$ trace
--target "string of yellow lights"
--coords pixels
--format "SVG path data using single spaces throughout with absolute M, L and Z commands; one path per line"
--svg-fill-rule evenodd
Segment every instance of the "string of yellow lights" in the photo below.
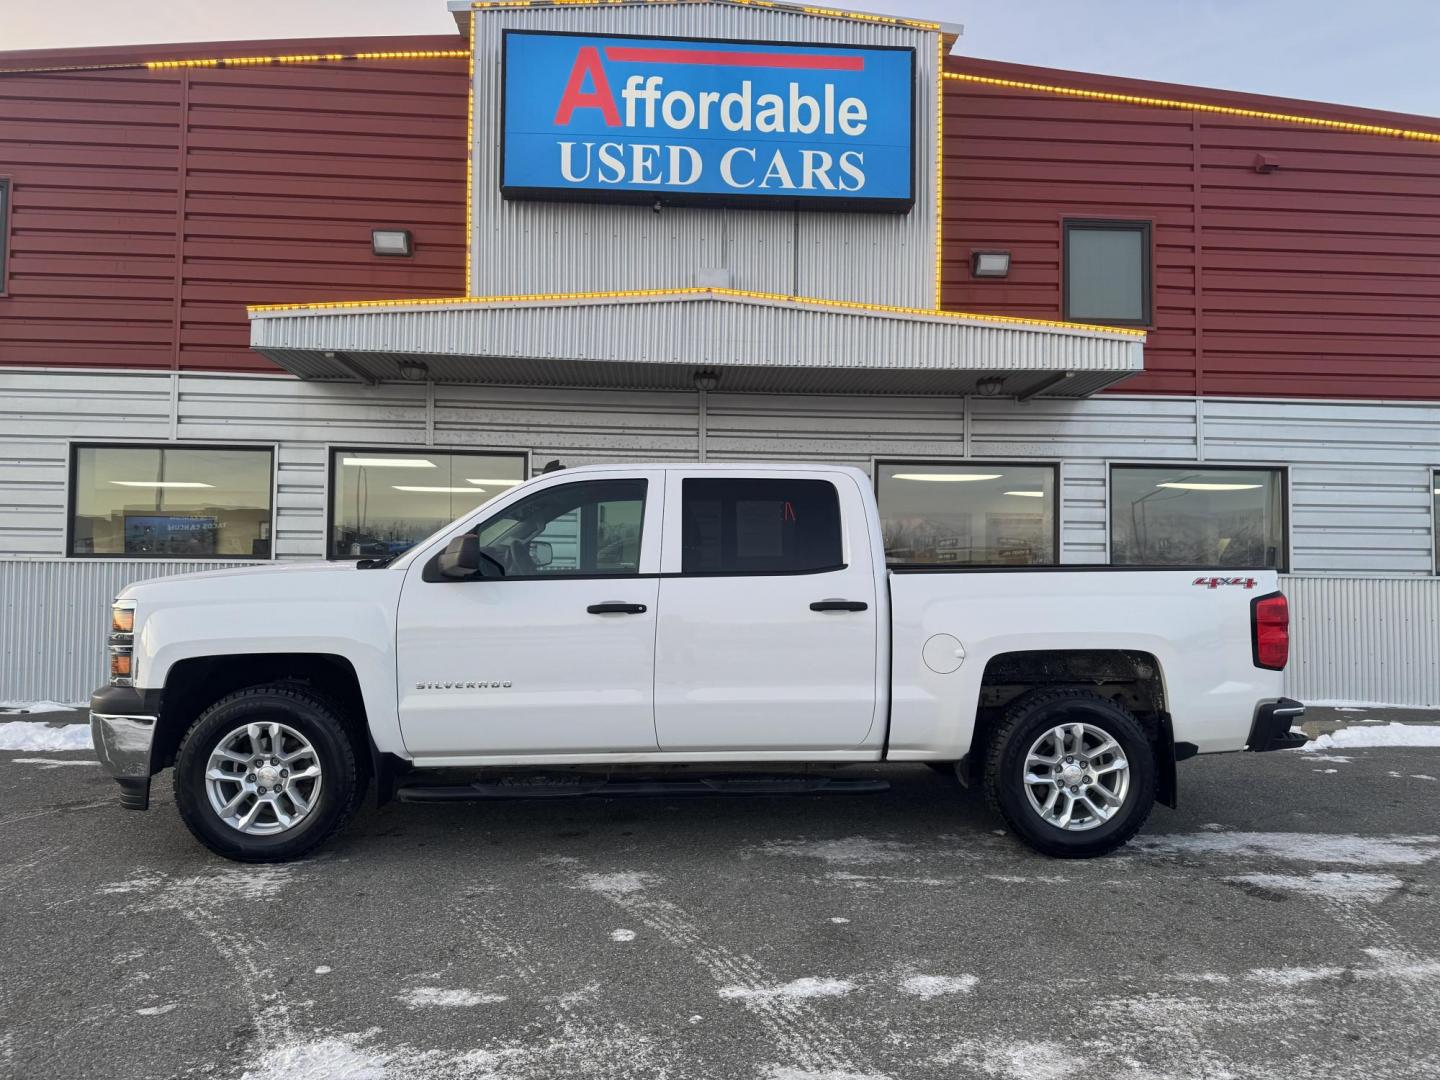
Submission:
M 1440 133 L 1350 122 L 1318 117 L 1217 105 L 1200 102 L 1115 93 L 1072 87 L 1015 80 L 957 72 L 944 72 L 945 79 L 1100 101 L 1192 111 L 1281 122 L 1341 131 L 1380 135 L 1421 141 L 1440 142 Z
M 330 312 L 395 307 L 475 305 L 515 305 L 696 296 L 737 298 L 844 310 L 1065 329 L 1144 339 L 1145 330 L 1044 319 L 888 305 L 703 286 L 688 286 L 676 288 L 462 297 L 394 299 L 252 305 L 247 309 L 252 315 L 305 311 Z

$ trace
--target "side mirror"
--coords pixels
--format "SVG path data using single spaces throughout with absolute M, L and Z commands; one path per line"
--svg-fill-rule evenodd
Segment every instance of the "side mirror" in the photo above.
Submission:
M 437 558 L 437 569 L 442 577 L 457 580 L 466 580 L 477 576 L 480 570 L 480 557 L 478 539 L 474 534 L 464 534 L 451 540 Z
M 538 568 L 548 567 L 553 561 L 553 548 L 550 542 L 537 540 L 531 540 L 529 544 L 529 556 L 534 565 Z

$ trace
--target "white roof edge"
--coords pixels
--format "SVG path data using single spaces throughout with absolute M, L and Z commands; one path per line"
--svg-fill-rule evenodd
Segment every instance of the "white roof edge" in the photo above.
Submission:
M 404 301 L 308 306 L 270 310 L 263 308 L 248 310 L 250 320 L 280 318 L 370 315 L 428 312 L 456 312 L 478 310 L 562 309 L 571 307 L 620 306 L 654 303 L 724 302 L 743 306 L 768 307 L 807 313 L 874 318 L 903 323 L 924 323 L 942 326 L 969 326 L 1061 336 L 1144 343 L 1149 335 L 1085 324 L 1070 324 L 1060 320 L 1048 321 L 979 313 L 902 308 L 820 298 L 770 296 L 705 289 L 678 289 L 671 291 L 638 291 L 634 294 L 563 294 L 490 298 L 464 298 L 450 302 Z

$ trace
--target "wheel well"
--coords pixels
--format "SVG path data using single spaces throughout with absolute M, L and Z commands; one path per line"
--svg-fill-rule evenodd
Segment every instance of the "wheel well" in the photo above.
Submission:
M 983 675 L 970 752 L 965 760 L 969 777 L 977 780 L 992 734 L 1003 712 L 1015 701 L 1034 690 L 1064 687 L 1084 689 L 1115 701 L 1133 714 L 1154 742 L 1169 737 L 1169 722 L 1161 667 L 1152 653 L 1121 650 L 1035 650 L 1000 654 L 989 660 Z
M 368 727 L 363 697 L 354 667 L 349 660 L 339 655 L 299 653 L 198 656 L 177 662 L 168 671 L 152 754 L 152 767 L 157 771 L 173 764 L 182 738 L 198 716 L 210 705 L 233 692 L 246 687 L 283 683 L 300 684 L 335 703 L 341 720 L 353 736 L 357 759 L 368 762 Z

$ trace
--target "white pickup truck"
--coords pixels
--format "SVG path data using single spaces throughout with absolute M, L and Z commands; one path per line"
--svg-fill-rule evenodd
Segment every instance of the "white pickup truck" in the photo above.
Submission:
M 664 464 L 587 467 L 544 474 L 513 488 L 393 559 L 232 569 L 152 580 L 125 588 L 112 609 L 110 684 L 92 695 L 91 722 L 99 756 L 120 782 L 123 806 L 146 809 L 152 775 L 173 764 L 176 805 L 195 837 L 219 854 L 245 862 L 290 859 L 319 845 L 347 821 L 372 782 L 380 800 L 428 801 L 547 794 L 858 792 L 885 787 L 871 768 L 847 777 L 855 763 L 926 763 L 982 788 L 1014 833 L 1052 856 L 1092 856 L 1115 849 L 1142 827 L 1155 801 L 1176 805 L 1175 763 L 1196 754 L 1298 746 L 1290 724 L 1304 706 L 1281 696 L 1289 616 L 1273 570 L 887 566 L 875 495 L 862 470 L 834 466 Z

